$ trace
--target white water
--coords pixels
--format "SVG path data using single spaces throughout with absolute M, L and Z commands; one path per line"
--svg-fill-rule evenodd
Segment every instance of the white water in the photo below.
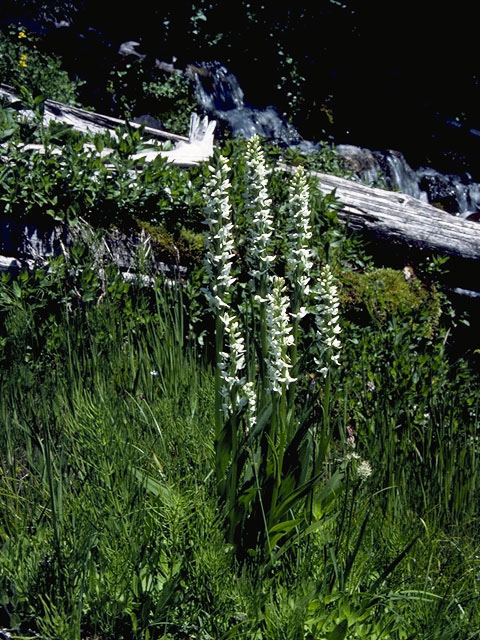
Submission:
M 464 176 L 442 174 L 431 167 L 421 167 L 416 170 L 409 166 L 402 153 L 394 150 L 374 151 L 350 145 L 338 145 L 338 149 L 353 177 L 373 185 L 400 191 L 424 201 L 435 205 L 449 213 L 463 217 L 480 217 L 480 184 L 473 182 L 468 174 Z M 193 69 L 200 68 L 200 72 L 195 74 L 195 92 L 197 101 L 201 109 L 209 115 L 226 124 L 232 135 L 249 138 L 256 134 L 305 152 L 312 152 L 320 148 L 315 143 L 303 140 L 293 125 L 282 118 L 273 105 L 263 108 L 256 108 L 246 103 L 244 93 L 235 75 L 218 61 L 197 63 Z

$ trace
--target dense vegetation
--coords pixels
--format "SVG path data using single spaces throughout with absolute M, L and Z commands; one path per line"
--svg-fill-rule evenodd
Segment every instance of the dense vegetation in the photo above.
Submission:
M 130 156 L 142 143 L 141 133 L 127 129 L 115 136 L 84 138 L 63 127 L 41 125 L 42 96 L 32 95 L 25 76 L 20 92 L 39 117 L 27 124 L 6 104 L 1 109 L 3 162 L 0 171 L 0 198 L 4 215 L 22 221 L 60 220 L 78 230 L 78 242 L 65 254 L 14 275 L 2 273 L 0 293 L 0 622 L 13 635 L 47 640 L 216 639 L 387 640 L 477 638 L 480 633 L 479 475 L 479 382 L 471 352 L 453 360 L 450 350 L 455 313 L 434 281 L 433 262 L 400 271 L 374 264 L 362 243 L 337 223 L 335 197 L 325 197 L 301 166 L 292 176 L 278 169 L 279 150 L 267 148 L 260 140 L 226 142 L 207 166 L 182 171 L 159 160 L 147 165 L 131 163 Z M 102 249 L 103 231 L 113 229 L 141 237 L 132 275 L 128 279 Z M 188 273 L 159 271 L 158 260 L 188 264 Z M 43 155 L 22 146 L 34 142 L 45 146 Z M 44 96 L 56 75 L 41 79 Z M 22 48 L 10 56 L 22 68 Z M 108 146 L 113 150 L 106 161 L 98 154 Z

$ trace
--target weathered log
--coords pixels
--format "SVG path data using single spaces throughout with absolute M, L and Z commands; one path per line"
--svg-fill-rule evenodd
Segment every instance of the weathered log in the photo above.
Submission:
M 450 257 L 447 266 L 449 273 L 444 279 L 446 284 L 480 292 L 480 280 L 478 276 L 480 265 L 480 225 L 476 222 L 469 221 L 444 212 L 411 196 L 402 193 L 386 191 L 334 176 L 316 172 L 310 172 L 318 178 L 321 190 L 326 194 L 334 191 L 339 201 L 338 218 L 352 230 L 360 232 L 379 246 L 383 246 L 383 255 L 388 256 L 397 253 L 406 264 L 423 258 L 427 255 L 436 254 Z
M 392 192 L 366 186 L 356 182 L 329 175 L 313 172 L 318 179 L 322 190 L 326 193 L 335 192 L 340 202 L 339 218 L 349 225 L 352 229 L 369 232 L 394 242 L 398 242 L 430 251 L 480 261 L 480 227 L 477 223 L 466 220 L 444 212 L 411 196 L 396 192 Z
M 145 126 L 143 131 L 150 138 L 160 141 L 170 141 L 174 143 L 175 147 L 171 151 L 154 150 L 137 154 L 132 158 L 136 159 L 143 158 L 147 161 L 151 160 L 160 155 L 166 158 L 171 162 L 183 166 L 190 166 L 208 159 L 213 153 L 214 130 L 216 125 L 215 121 L 209 121 L 206 117 L 201 119 L 195 114 L 191 114 L 189 138 Z M 114 133 L 115 129 L 128 123 L 126 121 L 75 107 L 52 100 L 46 99 L 44 107 L 43 119 L 46 124 L 52 121 L 68 124 L 74 129 L 86 133 Z M 18 103 L 19 99 L 12 88 L 6 85 L 0 84 L 0 97 L 6 99 L 13 104 Z M 22 114 L 29 119 L 34 117 L 33 113 L 27 109 L 22 109 Z M 130 127 L 139 128 L 143 125 L 133 122 L 128 122 Z
M 71 125 L 73 129 L 87 133 L 101 133 L 112 132 L 118 127 L 126 124 L 125 120 L 120 119 L 90 111 L 55 101 L 55 100 L 46 99 L 44 105 L 44 120 L 47 124 L 51 121 L 61 122 Z M 188 138 L 149 127 L 145 127 L 145 131 L 148 135 L 160 140 L 183 141 L 188 141 Z M 13 88 L 8 85 L 0 84 L 0 97 L 5 99 L 14 104 L 19 102 L 19 97 Z M 138 128 L 142 125 L 132 122 L 128 123 L 134 128 Z M 28 110 L 25 109 L 24 111 L 28 116 Z

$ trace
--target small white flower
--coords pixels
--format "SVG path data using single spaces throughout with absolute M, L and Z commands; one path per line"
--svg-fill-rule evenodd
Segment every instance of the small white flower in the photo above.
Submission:
M 150 373 L 151 376 L 158 376 L 159 374 L 157 370 L 151 370 Z
M 349 461 L 356 460 L 360 460 L 360 455 L 353 450 L 355 448 L 354 444 L 350 449 L 345 456 L 344 460 Z
M 256 421 L 257 400 L 256 397 L 255 385 L 254 382 L 247 382 L 243 388 L 248 407 L 247 417 L 247 421 L 245 435 L 246 435 L 255 427 Z
M 367 460 L 363 460 L 358 466 L 357 469 L 357 473 L 358 477 L 362 480 L 366 480 L 368 478 L 372 475 L 372 469 L 370 464 Z

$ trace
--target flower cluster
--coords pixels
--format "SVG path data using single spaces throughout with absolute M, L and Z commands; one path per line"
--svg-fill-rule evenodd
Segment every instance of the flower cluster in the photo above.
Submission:
M 355 431 L 349 426 L 347 426 L 347 432 L 348 436 L 346 442 L 347 448 L 347 452 L 342 460 L 353 465 L 359 480 L 363 481 L 369 478 L 372 474 L 372 468 L 369 461 L 363 460 L 359 454 L 355 450 L 356 446 Z
M 365 480 L 372 475 L 372 469 L 370 463 L 366 460 L 362 460 L 359 464 L 357 468 L 357 474 L 360 480 Z
M 220 370 L 220 375 L 222 382 L 221 394 L 222 396 L 222 409 L 225 415 L 229 415 L 234 404 L 239 406 L 240 400 L 238 397 L 238 387 L 246 381 L 240 377 L 240 372 L 245 368 L 245 346 L 243 336 L 240 330 L 238 319 L 230 311 L 225 311 L 220 317 L 223 325 L 228 344 L 228 350 L 220 352 L 218 355 L 220 359 L 217 365 Z
M 315 362 L 318 367 L 321 374 L 326 377 L 332 364 L 339 366 L 341 343 L 339 336 L 341 329 L 339 322 L 339 300 L 337 287 L 334 283 L 334 279 L 330 266 L 327 264 L 323 269 L 315 290 L 317 301 L 315 312 L 317 327 L 315 339 L 317 354 L 315 358 Z
M 249 268 L 249 273 L 252 278 L 254 288 L 257 288 L 259 280 L 268 272 L 276 257 L 272 254 L 272 235 L 274 230 L 271 209 L 271 201 L 269 197 L 267 188 L 268 178 L 268 172 L 259 137 L 254 135 L 247 143 L 246 160 L 246 216 L 247 230 L 246 257 Z
M 210 175 L 206 185 L 206 191 L 208 195 L 205 209 L 206 217 L 204 223 L 209 227 L 206 239 L 205 269 L 211 285 L 210 289 L 205 291 L 210 307 L 217 312 L 222 308 L 228 308 L 231 287 L 237 281 L 232 275 L 232 262 L 234 255 L 234 248 L 233 225 L 231 217 L 231 206 L 229 200 L 229 193 L 231 184 L 228 175 L 230 169 L 226 158 L 220 155 L 218 168 L 209 167 Z
M 246 407 L 246 432 L 255 426 L 256 419 L 256 394 L 254 382 L 247 382 L 246 377 L 243 373 L 246 366 L 245 356 L 246 352 L 245 343 L 238 318 L 228 309 L 219 316 L 223 326 L 227 345 L 227 350 L 219 353 L 219 359 L 217 366 L 220 372 L 221 386 L 220 392 L 222 400 L 221 406 L 223 414 L 227 418 Z
M 287 386 L 296 379 L 290 376 L 291 366 L 288 355 L 288 350 L 294 339 L 291 333 L 291 328 L 287 311 L 289 300 L 285 294 L 285 286 L 283 278 L 275 276 L 272 281 L 272 289 L 267 295 L 267 316 L 266 314 L 268 349 L 266 366 L 267 366 L 268 389 L 277 393 L 282 393 L 283 384 Z
M 310 293 L 310 279 L 309 274 L 313 266 L 314 255 L 309 243 L 312 237 L 311 222 L 311 214 L 309 206 L 309 188 L 303 167 L 299 167 L 293 176 L 289 188 L 289 194 L 288 213 L 286 229 L 286 264 L 285 275 L 297 292 L 297 297 L 299 302 Z M 296 315 L 304 315 L 303 309 L 300 313 L 296 311 Z
M 210 176 L 206 186 L 208 195 L 205 224 L 209 227 L 206 242 L 205 268 L 209 279 L 209 288 L 204 290 L 210 306 L 221 322 L 227 350 L 219 351 L 217 364 L 221 382 L 220 392 L 222 401 L 221 407 L 226 418 L 247 405 L 247 424 L 250 429 L 255 422 L 256 396 L 253 383 L 249 383 L 242 373 L 246 368 L 245 351 L 245 344 L 238 319 L 230 308 L 231 290 L 237 279 L 232 274 L 234 251 L 233 225 L 231 217 L 231 206 L 229 200 L 230 182 L 228 177 L 229 167 L 227 159 L 220 155 L 218 169 L 209 166 Z

